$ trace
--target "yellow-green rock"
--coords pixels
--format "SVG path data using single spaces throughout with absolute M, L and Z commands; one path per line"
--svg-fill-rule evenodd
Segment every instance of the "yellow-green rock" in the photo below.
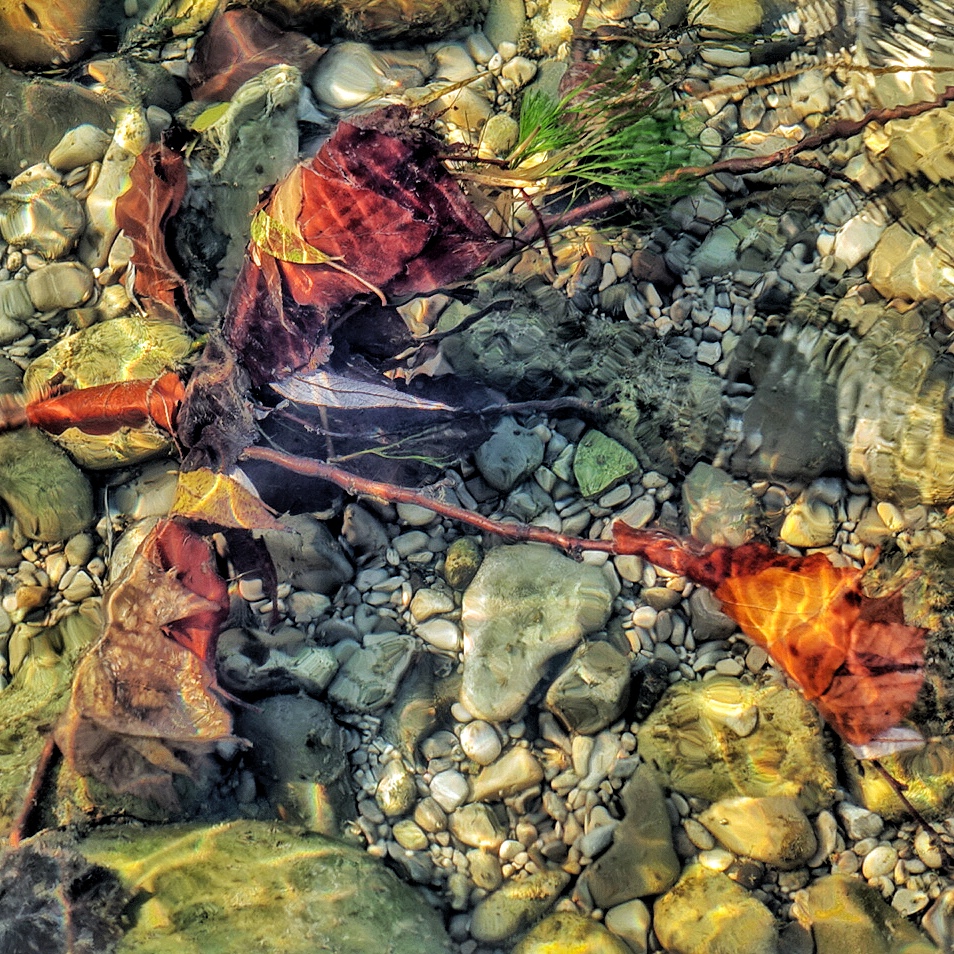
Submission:
M 844 954 L 856 951 L 866 954 L 937 954 L 938 950 L 912 923 L 886 903 L 879 892 L 858 879 L 840 873 L 821 878 L 797 896 L 793 913 L 804 926 L 810 929 L 815 943 L 815 954 Z
M 701 0 L 701 2 L 690 4 L 689 19 L 692 26 L 707 27 L 733 33 L 750 33 L 757 30 L 763 19 L 763 10 L 758 0 Z
M 466 536 L 455 540 L 447 550 L 443 572 L 445 580 L 453 589 L 464 591 L 477 573 L 483 559 L 483 550 L 474 538 Z
M 498 943 L 513 939 L 545 915 L 554 904 L 569 881 L 569 876 L 561 870 L 555 869 L 537 873 L 521 880 L 508 881 L 500 888 L 481 901 L 473 911 L 471 927 L 471 934 L 479 941 L 486 943 Z
M 717 801 L 699 814 L 699 820 L 723 846 L 738 855 L 745 855 L 785 870 L 790 870 L 805 864 L 817 851 L 817 840 L 811 823 L 794 798 L 786 796 L 774 796 L 759 798 L 741 796 Z
M 836 783 L 835 761 L 825 745 L 820 719 L 812 706 L 795 690 L 778 685 L 752 686 L 731 677 L 718 677 L 702 682 L 682 682 L 671 688 L 639 729 L 639 753 L 660 771 L 665 784 L 684 794 L 712 801 L 738 795 L 757 797 L 782 795 L 795 797 L 803 811 L 814 811 L 831 804 Z
M 451 954 L 451 945 L 439 917 L 416 892 L 361 849 L 318 835 L 303 835 L 282 824 L 243 820 L 210 827 L 191 825 L 144 828 L 117 827 L 99 830 L 81 843 L 79 850 L 90 861 L 115 871 L 123 885 L 140 903 L 132 905 L 133 925 L 118 946 L 117 954 L 306 954 L 324 951 L 336 954 L 364 954 L 387 951 L 391 954 Z
M 629 946 L 596 921 L 574 912 L 558 912 L 547 917 L 529 932 L 514 948 L 512 954 L 632 954 Z
M 724 874 L 693 864 L 686 869 L 679 881 L 671 890 L 657 900 L 654 907 L 654 930 L 663 948 L 673 954 L 778 954 L 778 937 L 775 921 L 769 909 L 742 887 Z M 863 950 L 869 954 L 865 947 L 852 945 L 843 950 Z
M 34 540 L 49 542 L 64 540 L 86 529 L 94 520 L 92 489 L 88 479 L 63 450 L 40 431 L 29 429 L 0 435 L 0 495 L 26 536 Z
M 30 636 L 25 645 L 18 650 L 20 661 L 11 684 L 0 693 L 0 838 L 8 836 L 23 805 L 25 796 L 51 728 L 68 704 L 74 667 L 84 649 L 99 637 L 102 621 L 96 601 L 87 601 L 82 610 L 63 619 L 54 627 L 33 626 L 31 633 L 25 631 L 20 634 Z
M 612 845 L 584 871 L 583 880 L 596 905 L 605 909 L 634 899 L 658 894 L 670 888 L 679 876 L 680 866 L 673 844 L 671 824 L 663 792 L 649 766 L 641 764 L 621 792 L 624 815 L 614 832 Z
M 878 761 L 903 788 L 906 799 L 920 812 L 928 817 L 942 817 L 948 815 L 954 807 L 954 736 L 941 736 L 927 741 L 923 747 L 880 757 Z M 909 817 L 909 808 L 902 803 L 882 772 L 870 761 L 859 761 L 846 751 L 843 760 L 853 795 L 863 806 L 887 819 L 899 819 Z
M 137 316 L 112 319 L 82 330 L 64 339 L 33 361 L 24 376 L 24 387 L 30 393 L 39 393 L 54 377 L 70 388 L 80 389 L 116 382 L 156 378 L 185 359 L 192 346 L 192 340 L 181 327 L 173 324 L 145 320 Z M 115 467 L 140 461 L 168 449 L 171 443 L 170 435 L 152 426 L 140 428 L 123 427 L 107 435 L 89 435 L 70 427 L 55 439 L 83 466 L 94 469 Z

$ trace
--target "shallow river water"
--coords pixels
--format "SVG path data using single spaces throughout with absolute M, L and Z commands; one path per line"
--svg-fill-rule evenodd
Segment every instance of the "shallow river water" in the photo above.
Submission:
M 459 952 L 463 954 L 819 954 L 954 951 L 954 523 L 954 243 L 954 10 L 943 0 L 590 1 L 554 0 L 268 0 L 227 8 L 210 0 L 64 4 L 0 4 L 0 828 L 0 950 L 85 952 Z

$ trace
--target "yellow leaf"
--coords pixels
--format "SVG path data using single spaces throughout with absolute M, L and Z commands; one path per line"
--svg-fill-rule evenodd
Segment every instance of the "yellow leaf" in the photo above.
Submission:
M 196 132 L 201 133 L 207 130 L 222 118 L 229 109 L 230 103 L 226 102 L 214 104 L 201 112 L 193 122 L 191 128 Z
M 200 520 L 223 527 L 250 529 L 287 529 L 255 493 L 245 487 L 235 478 L 205 468 L 180 474 L 171 513 L 193 520 Z
M 250 232 L 252 241 L 263 251 L 279 260 L 299 264 L 327 264 L 341 259 L 330 256 L 306 242 L 296 231 L 261 209 L 252 220 Z
M 338 263 L 342 260 L 341 256 L 332 257 L 306 242 L 298 232 L 278 219 L 271 216 L 262 209 L 257 212 L 251 223 L 250 234 L 253 245 L 263 252 L 281 261 L 303 265 L 327 265 L 353 278 L 374 293 L 385 306 L 388 300 L 381 290 L 349 269 Z

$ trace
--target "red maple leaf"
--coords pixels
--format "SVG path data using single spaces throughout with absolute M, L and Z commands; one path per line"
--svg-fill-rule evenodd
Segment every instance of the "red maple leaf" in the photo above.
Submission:
M 358 298 L 373 293 L 396 296 L 425 293 L 472 273 L 500 241 L 438 159 L 439 143 L 433 136 L 410 125 L 406 109 L 390 106 L 352 123 L 341 122 L 310 164 L 297 167 L 273 191 L 262 211 L 269 226 L 268 239 L 253 243 L 230 300 L 224 326 L 225 336 L 256 385 L 263 385 L 310 363 L 329 320 Z
M 861 583 L 864 571 L 850 567 L 835 567 L 825 555 L 818 552 L 804 557 L 782 554 L 756 541 L 737 547 L 709 547 L 660 531 L 636 530 L 619 521 L 613 528 L 617 552 L 641 555 L 712 590 L 722 602 L 724 610 L 753 641 L 764 648 L 847 743 L 860 746 L 875 740 L 907 715 L 917 696 L 924 678 L 924 629 L 905 624 L 901 593 L 875 598 L 864 593 Z

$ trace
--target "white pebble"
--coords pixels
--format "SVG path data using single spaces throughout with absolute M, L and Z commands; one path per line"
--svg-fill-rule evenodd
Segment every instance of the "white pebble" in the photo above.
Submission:
M 874 838 L 881 834 L 884 827 L 884 823 L 880 816 L 849 802 L 842 802 L 837 806 L 837 811 L 848 835 L 853 839 Z
M 710 366 L 713 366 L 719 362 L 722 356 L 722 351 L 721 344 L 717 341 L 701 341 L 697 349 L 696 358 L 699 363 Z
M 701 851 L 698 856 L 698 860 L 700 864 L 709 869 L 715 871 L 725 871 L 734 862 L 735 858 L 729 851 L 720 848 L 716 848 L 711 850 Z
M 879 845 L 866 855 L 862 863 L 862 873 L 867 879 L 877 878 L 889 874 L 893 871 L 898 859 L 897 851 L 889 845 Z
M 482 720 L 475 720 L 463 726 L 459 734 L 461 747 L 466 756 L 481 765 L 487 765 L 493 762 L 500 754 L 502 747 L 501 741 L 495 729 L 488 723 Z
M 598 827 L 583 835 L 576 840 L 576 845 L 583 857 L 594 858 L 603 852 L 612 841 L 616 827 L 619 823 L 615 821 L 609 824 Z
M 430 785 L 430 792 L 435 801 L 447 812 L 452 812 L 464 803 L 469 793 L 469 784 L 466 778 L 455 770 L 447 770 L 434 775 Z
M 448 652 L 456 652 L 460 648 L 461 632 L 457 624 L 451 620 L 440 618 L 434 618 L 420 624 L 416 627 L 416 633 L 426 642 L 438 649 Z
M 721 659 L 715 663 L 715 671 L 721 675 L 736 677 L 742 674 L 744 668 L 740 661 L 733 657 Z
M 914 840 L 914 849 L 919 859 L 930 869 L 940 869 L 943 865 L 943 856 L 937 844 L 936 837 L 932 837 L 930 833 L 920 828 Z
M 904 916 L 909 917 L 923 910 L 929 903 L 929 896 L 923 890 L 913 890 L 906 888 L 900 888 L 895 893 L 891 902 L 892 906 Z

